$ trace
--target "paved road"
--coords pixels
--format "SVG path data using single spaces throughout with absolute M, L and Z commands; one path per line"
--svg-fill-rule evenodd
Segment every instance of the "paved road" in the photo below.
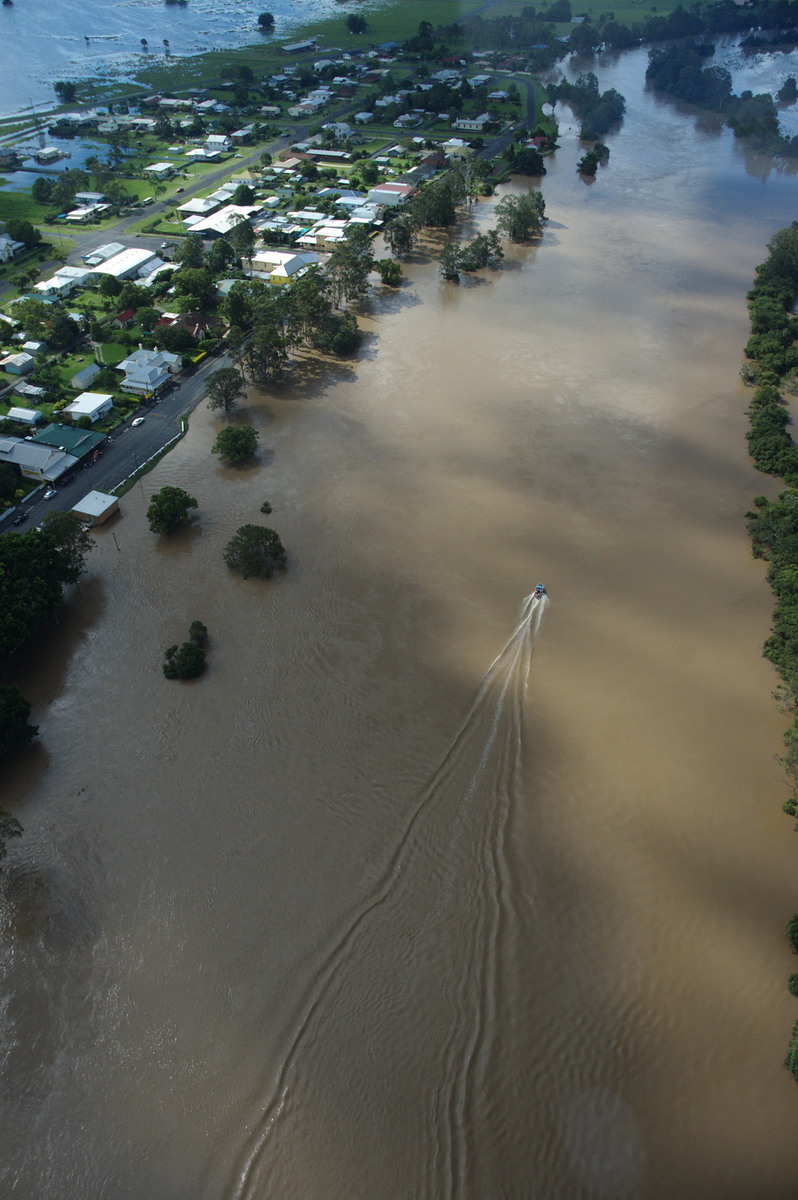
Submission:
M 86 469 L 79 469 L 72 483 L 56 489 L 56 496 L 50 501 L 44 501 L 45 486 L 40 487 L 32 497 L 20 506 L 30 519 L 20 528 L 21 532 L 40 522 L 50 511 L 69 511 L 92 489 L 109 492 L 177 436 L 181 429 L 181 416 L 195 408 L 204 397 L 207 374 L 231 363 L 227 355 L 208 358 L 190 377 L 177 379 L 177 387 L 155 405 L 138 410 L 145 418 L 143 425 L 133 428 L 131 418 L 114 430 L 100 460 Z M 8 517 L 2 524 L 1 533 L 16 529 Z

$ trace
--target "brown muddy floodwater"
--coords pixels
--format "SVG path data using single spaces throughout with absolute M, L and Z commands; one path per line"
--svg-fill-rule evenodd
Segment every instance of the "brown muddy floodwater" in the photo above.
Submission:
M 784 985 L 792 965 L 782 926 L 798 901 L 795 839 L 784 815 L 774 675 L 759 655 L 771 612 L 763 565 L 752 560 L 742 518 L 754 495 L 772 486 L 752 470 L 744 448 L 746 394 L 737 377 L 747 330 L 744 295 L 770 235 L 795 216 L 795 178 L 640 91 L 644 55 L 630 55 L 600 73 L 630 101 L 609 165 L 590 188 L 573 171 L 580 146 L 567 130 L 543 186 L 551 221 L 540 249 L 512 248 L 502 270 L 446 287 L 423 256 L 409 265 L 403 289 L 374 297 L 363 354 L 353 363 L 300 362 L 280 392 L 252 395 L 240 418 L 261 431 L 259 465 L 224 471 L 208 453 L 217 423 L 199 408 L 186 440 L 122 501 L 122 519 L 98 536 L 89 574 L 20 676 L 40 726 L 39 745 L 5 779 L 4 794 L 27 828 L 10 859 L 2 938 L 3 1200 L 761 1200 L 792 1200 L 798 1186 L 798 1091 L 781 1065 L 796 1009 Z M 239 524 L 264 520 L 278 529 L 292 557 L 286 577 L 266 584 L 229 575 L 220 551 Z M 142 515 L 149 493 L 167 482 L 190 488 L 201 502 L 194 527 L 171 540 L 152 537 Z M 210 628 L 209 672 L 195 685 L 165 682 L 160 658 L 197 617 Z M 465 232 L 492 226 L 490 201 L 464 220 Z M 523 602 L 541 578 L 550 601 Z

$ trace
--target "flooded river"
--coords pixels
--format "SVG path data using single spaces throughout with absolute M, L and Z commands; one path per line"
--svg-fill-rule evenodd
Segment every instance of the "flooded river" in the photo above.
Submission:
M 575 176 L 579 145 L 566 131 L 543 187 L 551 220 L 540 249 L 511 248 L 502 270 L 446 286 L 420 255 L 401 291 L 375 295 L 359 360 L 329 365 L 303 360 L 280 391 L 252 395 L 240 418 L 261 431 L 260 464 L 226 471 L 208 453 L 218 422 L 198 409 L 186 440 L 122 501 L 123 518 L 98 536 L 89 574 L 20 678 L 41 729 L 37 748 L 6 778 L 4 792 L 27 829 L 11 856 L 2 913 L 3 1197 L 32 1200 L 644 1200 L 792 1200 L 798 1178 L 798 1090 L 781 1066 L 796 1009 L 785 982 L 793 965 L 782 927 L 796 906 L 796 840 L 784 815 L 774 674 L 760 656 L 771 607 L 762 564 L 752 560 L 742 518 L 754 495 L 772 486 L 752 470 L 744 449 L 746 391 L 737 377 L 747 330 L 744 296 L 769 236 L 795 216 L 795 176 L 735 145 L 730 135 L 641 92 L 643 55 L 630 55 L 600 73 L 627 96 L 630 113 L 594 186 Z M 220 552 L 238 525 L 264 519 L 280 532 L 292 560 L 286 577 L 266 584 L 229 575 Z M 194 527 L 168 541 L 149 534 L 142 514 L 151 491 L 167 482 L 187 487 L 200 499 Z M 209 672 L 193 686 L 164 681 L 160 658 L 196 617 L 210 628 Z M 465 217 L 464 232 L 492 227 L 492 201 Z M 524 601 L 540 578 L 550 589 L 546 603 Z

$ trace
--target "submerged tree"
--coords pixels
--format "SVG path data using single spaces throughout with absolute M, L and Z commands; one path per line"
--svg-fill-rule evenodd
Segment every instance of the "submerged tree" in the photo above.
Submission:
M 545 221 L 545 204 L 541 192 L 535 189 L 529 189 L 526 193 L 505 196 L 496 206 L 497 228 L 512 242 L 523 243 L 541 235 Z
M 157 534 L 167 535 L 175 531 L 187 517 L 190 510 L 198 507 L 198 500 L 182 488 L 171 485 L 166 485 L 151 497 L 151 502 L 147 510 L 147 517 L 151 531 Z
M 286 562 L 286 552 L 277 533 L 270 528 L 248 524 L 238 529 L 223 553 L 224 560 L 229 569 L 240 572 L 246 578 L 253 577 L 270 578 L 276 570 L 285 568 Z
M 245 386 L 245 381 L 240 371 L 234 367 L 226 367 L 213 372 L 208 378 L 206 386 L 206 392 L 208 399 L 208 407 L 213 411 L 223 411 L 227 419 L 237 406 L 240 399 L 244 394 Z
M 199 677 L 204 671 L 209 632 L 203 623 L 195 620 L 191 624 L 189 631 L 189 639 L 180 646 L 174 645 L 167 649 L 162 669 L 165 677 L 171 679 L 191 679 Z
M 219 455 L 221 461 L 230 465 L 235 465 L 251 457 L 257 448 L 259 436 L 257 430 L 249 426 L 226 426 L 218 434 L 212 447 L 212 453 Z

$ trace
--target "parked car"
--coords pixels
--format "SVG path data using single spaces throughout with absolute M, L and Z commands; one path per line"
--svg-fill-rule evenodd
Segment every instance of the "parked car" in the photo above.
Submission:
M 131 427 L 137 427 L 143 424 L 146 418 L 143 417 L 136 417 L 131 423 Z
M 44 493 L 43 499 L 48 501 L 55 497 L 57 494 L 56 488 L 50 487 Z

